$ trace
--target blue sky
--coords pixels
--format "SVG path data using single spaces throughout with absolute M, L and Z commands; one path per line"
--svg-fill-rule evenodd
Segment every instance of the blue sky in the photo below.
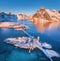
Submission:
M 43 6 L 48 9 L 53 9 L 60 10 L 60 0 L 0 0 L 0 10 L 2 10 L 6 12 L 19 13 L 32 14 L 34 13 Z

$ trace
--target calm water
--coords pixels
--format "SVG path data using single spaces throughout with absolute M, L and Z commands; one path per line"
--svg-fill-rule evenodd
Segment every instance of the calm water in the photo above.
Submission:
M 17 31 L 13 29 L 0 29 L 0 61 L 50 61 L 40 50 L 36 49 L 35 50 L 31 52 L 31 54 L 28 53 L 28 50 L 24 49 L 17 48 L 11 45 L 7 44 L 3 42 L 6 38 L 15 37 L 24 36 L 28 36 L 26 34 L 21 31 Z M 59 31 L 60 33 L 60 31 L 57 30 L 57 28 L 55 29 L 51 32 L 52 31 L 47 31 L 43 33 L 40 33 L 35 27 L 32 23 L 26 20 L 18 22 L 21 23 L 23 23 L 31 27 L 29 28 L 31 29 L 27 30 L 26 31 L 33 36 L 38 37 L 36 36 L 40 36 L 41 43 L 42 42 L 46 42 L 52 45 L 54 50 L 56 50 L 60 55 L 60 36 L 59 38 L 60 34 Z M 54 61 L 60 61 L 60 58 L 54 58 L 53 57 Z M 59 29 L 59 28 L 58 27 L 58 29 Z

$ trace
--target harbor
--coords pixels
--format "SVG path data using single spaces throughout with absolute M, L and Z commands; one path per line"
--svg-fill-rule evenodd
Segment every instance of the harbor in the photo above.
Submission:
M 38 32 L 35 27 L 32 23 L 26 20 L 22 21 L 19 22 L 22 24 L 27 24 L 25 25 L 29 27 L 29 29 L 27 30 L 18 30 L 18 31 L 14 29 L 8 28 L 2 28 L 4 29 L 0 28 L 0 48 L 1 46 L 0 51 L 0 60 L 2 61 L 6 61 L 7 58 L 7 61 L 18 61 L 16 60 L 21 61 L 19 60 L 24 61 L 51 61 L 51 59 L 54 61 L 56 61 L 54 60 L 60 61 L 59 58 L 60 60 L 59 55 L 59 50 L 56 50 L 59 49 L 59 46 L 60 45 L 57 40 L 56 41 L 52 41 L 49 37 L 48 39 L 48 36 L 44 36 L 44 33 L 43 35 Z M 29 40 L 32 39 L 35 41 L 37 40 L 37 42 L 32 43 L 34 47 L 30 46 L 29 42 L 30 44 Z M 28 42 L 29 43 L 25 44 L 26 43 L 26 39 L 28 39 Z M 55 47 L 57 47 L 56 44 L 59 44 L 58 47 L 58 48 Z M 44 49 L 41 49 L 41 45 L 42 47 Z M 8 41 L 9 39 L 10 41 L 11 42 Z M 57 52 L 57 56 L 56 54 Z M 12 43 L 14 44 L 11 44 Z
M 59 9 L 60 5 L 60 1 L 58 0 L 46 0 L 48 1 L 42 0 L 0 0 L 0 61 L 60 61 L 60 7 Z
M 56 51 L 52 50 L 52 46 L 50 44 L 46 43 L 42 43 L 39 41 L 40 37 L 39 36 L 36 38 L 27 33 L 25 30 L 21 30 L 27 35 L 29 36 L 27 37 L 22 37 L 12 38 L 8 38 L 5 40 L 3 41 L 9 44 L 11 44 L 15 46 L 16 47 L 27 49 L 29 50 L 29 53 L 31 53 L 31 51 L 35 49 L 36 48 L 37 48 L 43 52 L 46 56 L 46 57 L 50 59 L 50 61 L 53 61 L 52 57 L 60 57 L 60 56 Z

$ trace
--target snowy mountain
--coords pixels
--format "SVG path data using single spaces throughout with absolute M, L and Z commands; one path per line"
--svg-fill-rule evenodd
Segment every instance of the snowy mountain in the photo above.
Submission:
M 19 21 L 20 20 L 28 19 L 28 16 L 24 14 L 18 14 L 17 16 Z
M 0 22 L 10 22 L 17 21 L 17 16 L 15 14 L 11 14 L 11 12 L 7 13 L 3 12 L 0 12 Z
M 60 15 L 59 11 L 58 11 L 54 9 L 53 10 L 45 9 L 43 6 L 42 8 L 38 10 L 35 14 L 29 16 L 24 14 L 20 14 L 18 15 L 18 19 L 21 20 L 27 19 L 31 21 L 36 24 L 41 23 L 45 23 L 43 24 L 54 22 L 59 22 L 60 20 Z
M 60 21 L 60 13 L 58 11 L 54 10 L 45 9 L 43 6 L 41 9 L 37 11 L 38 12 L 34 14 L 32 18 L 33 18 L 34 21 L 36 19 L 41 21 L 42 20 L 48 20 L 50 22 L 56 21 Z

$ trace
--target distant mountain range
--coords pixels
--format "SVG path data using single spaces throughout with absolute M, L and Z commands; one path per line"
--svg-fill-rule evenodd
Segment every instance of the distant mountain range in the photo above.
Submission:
M 22 20 L 26 19 L 31 21 L 36 24 L 41 23 L 46 23 L 55 22 L 59 22 L 60 20 L 60 11 L 58 11 L 54 9 L 53 10 L 45 9 L 43 6 L 42 8 L 38 10 L 35 14 L 31 15 L 27 16 L 29 15 L 24 14 L 20 14 L 16 15 L 11 13 L 12 12 L 7 13 L 3 12 L 0 11 L 0 22 L 13 22 L 18 20 Z
M 22 13 L 17 15 L 19 21 L 20 20 L 28 19 L 28 16 Z
M 38 10 L 35 14 L 28 16 L 24 14 L 18 14 L 18 18 L 19 20 L 24 19 L 22 20 L 27 19 L 35 23 L 35 24 L 41 22 L 41 23 L 52 22 L 59 22 L 60 20 L 60 11 L 58 11 L 54 9 L 53 10 L 45 9 L 43 6 L 42 8 Z
M 33 18 L 39 18 L 45 20 L 50 20 L 51 22 L 51 20 L 55 21 L 59 21 L 60 19 L 60 13 L 58 11 L 54 10 L 45 9 L 43 6 L 41 9 L 37 11 L 37 13 L 33 15 Z
M 0 22 L 12 22 L 17 21 L 17 15 L 10 13 L 12 12 L 7 13 L 3 12 L 0 12 Z

